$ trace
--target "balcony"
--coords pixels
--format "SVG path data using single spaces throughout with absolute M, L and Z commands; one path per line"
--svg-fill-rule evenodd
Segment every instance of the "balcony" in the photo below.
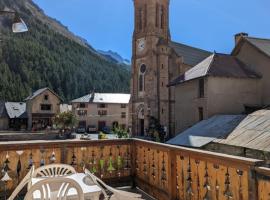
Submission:
M 38 168 L 41 164 L 58 163 L 62 163 L 72 165 L 77 171 L 82 172 L 84 166 L 109 184 L 116 186 L 125 186 L 129 185 L 136 186 L 153 197 L 160 200 L 183 200 L 187 199 L 196 200 L 200 199 L 223 200 L 231 199 L 240 200 L 266 200 L 270 198 L 269 190 L 270 186 L 270 169 L 262 167 L 264 163 L 260 160 L 238 157 L 192 149 L 162 144 L 136 139 L 129 139 L 125 140 L 109 140 L 87 141 L 74 140 L 66 141 L 45 141 L 6 142 L 0 143 L 0 166 L 8 168 L 8 174 L 13 180 L 6 182 L 6 193 L 3 182 L 0 183 L 0 199 L 4 199 L 5 195 L 9 195 L 28 171 L 33 164 Z M 19 168 L 17 163 L 21 163 Z

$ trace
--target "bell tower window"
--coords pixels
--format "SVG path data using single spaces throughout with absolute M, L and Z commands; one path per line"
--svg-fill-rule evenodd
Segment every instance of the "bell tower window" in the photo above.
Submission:
M 165 7 L 161 6 L 160 13 L 160 28 L 163 29 L 164 27 L 164 8 Z
M 142 29 L 143 19 L 142 21 L 143 13 L 142 8 L 140 8 L 139 11 L 139 30 L 143 30 Z
M 139 73 L 139 92 L 143 92 L 145 89 L 145 79 L 146 65 L 144 64 L 142 65 L 141 65 Z

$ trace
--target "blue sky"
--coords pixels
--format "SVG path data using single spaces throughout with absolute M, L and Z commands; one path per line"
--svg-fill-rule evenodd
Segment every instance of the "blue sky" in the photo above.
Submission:
M 170 9 L 170 27 L 172 40 L 208 50 L 226 53 L 230 53 L 234 45 L 233 34 L 240 32 L 246 32 L 253 36 L 257 37 L 270 38 L 270 1 L 268 0 L 171 0 Z M 86 39 L 95 49 L 112 50 L 117 52 L 124 57 L 130 59 L 131 55 L 131 43 L 133 28 L 133 0 L 34 0 L 45 12 L 46 14 L 59 20 L 73 32 L 78 35 Z

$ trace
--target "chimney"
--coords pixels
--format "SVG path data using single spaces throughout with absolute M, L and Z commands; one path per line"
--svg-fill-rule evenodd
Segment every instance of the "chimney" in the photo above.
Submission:
M 240 38 L 247 37 L 248 37 L 248 33 L 240 32 L 242 33 L 235 34 L 235 45 L 239 44 L 237 43 L 242 39 Z

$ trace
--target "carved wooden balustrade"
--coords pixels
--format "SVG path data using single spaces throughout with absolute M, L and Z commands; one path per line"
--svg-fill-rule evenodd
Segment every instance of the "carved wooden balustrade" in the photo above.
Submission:
M 108 181 L 129 183 L 133 180 L 136 185 L 149 194 L 158 199 L 163 200 L 226 200 L 230 199 L 241 200 L 266 200 L 270 199 L 270 169 L 261 167 L 262 161 L 258 160 L 232 156 L 187 148 L 173 146 L 135 139 L 130 139 L 126 140 L 110 140 L 88 141 L 55 141 L 47 142 L 29 141 L 26 143 L 20 143 L 12 142 L 0 144 L 0 165 L 2 172 L 1 179 L 6 172 L 12 180 L 7 182 L 7 188 L 12 191 L 24 176 L 32 165 L 38 167 L 45 164 L 54 163 L 63 163 L 72 165 L 79 171 L 83 171 L 84 166 L 99 176 Z M 2 181 L 0 187 L 0 193 L 4 194 L 4 186 Z

